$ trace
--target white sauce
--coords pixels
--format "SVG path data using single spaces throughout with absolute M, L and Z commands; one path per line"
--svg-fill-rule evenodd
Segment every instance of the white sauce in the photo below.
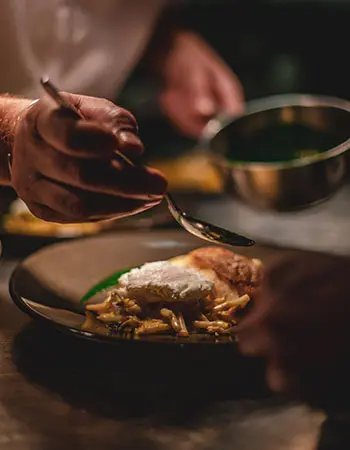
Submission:
M 181 267 L 174 265 L 167 261 L 157 261 L 159 262 L 146 263 L 141 268 L 136 268 L 125 274 L 120 278 L 118 287 L 117 289 L 120 295 L 149 303 L 161 301 L 170 302 L 196 301 L 207 297 L 212 291 L 214 286 L 213 282 L 206 278 L 198 271 L 192 268 Z

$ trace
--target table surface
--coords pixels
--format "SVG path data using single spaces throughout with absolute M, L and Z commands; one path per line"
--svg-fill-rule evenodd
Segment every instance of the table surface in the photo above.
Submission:
M 209 354 L 174 354 L 167 350 L 155 357 L 148 352 L 137 353 L 133 350 L 97 344 L 71 337 L 32 321 L 16 308 L 10 299 L 7 290 L 8 279 L 16 261 L 3 260 L 0 271 L 0 449 L 13 450 L 76 449 L 175 450 L 306 450 L 345 449 L 344 439 L 348 439 L 348 426 L 344 426 L 344 432 L 321 412 L 312 410 L 305 405 L 287 402 L 266 392 L 263 385 L 263 371 L 258 363 L 227 356 L 219 351 Z M 338 438 L 342 442 L 338 448 L 335 443 Z
M 323 412 L 312 410 L 303 404 L 287 402 L 268 393 L 263 382 L 263 367 L 258 363 L 219 351 L 190 353 L 167 350 L 160 352 L 138 351 L 137 347 L 112 347 L 82 340 L 59 332 L 32 321 L 16 308 L 8 295 L 8 279 L 17 261 L 3 258 L 0 268 L 0 450 L 110 449 L 137 450 L 343 450 L 350 448 L 350 418 L 328 418 Z M 304 213 L 289 215 L 258 214 L 230 200 L 198 202 L 189 209 L 222 224 L 244 229 L 259 240 L 279 236 L 275 244 L 292 246 L 295 242 L 304 249 L 332 251 L 350 254 L 350 240 L 344 238 L 348 231 L 348 202 L 350 187 L 346 186 L 332 201 Z M 300 242 L 300 235 L 305 236 L 305 242 Z

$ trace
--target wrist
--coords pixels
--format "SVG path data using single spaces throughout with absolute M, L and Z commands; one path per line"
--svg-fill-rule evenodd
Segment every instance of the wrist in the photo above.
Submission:
M 21 98 L 16 98 L 9 96 L 0 97 L 0 185 L 11 185 L 11 179 L 8 161 L 8 155 L 12 153 L 15 138 L 16 128 L 26 110 L 34 103 L 32 100 Z

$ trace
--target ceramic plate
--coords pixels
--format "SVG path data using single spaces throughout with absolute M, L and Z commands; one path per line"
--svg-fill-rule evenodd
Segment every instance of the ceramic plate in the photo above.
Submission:
M 204 244 L 203 242 L 182 231 L 151 231 L 153 232 L 116 233 L 56 244 L 40 250 L 25 260 L 17 267 L 10 280 L 10 293 L 17 306 L 34 318 L 44 320 L 59 328 L 85 338 L 98 340 L 102 342 L 119 342 L 117 341 L 177 344 L 223 344 L 232 343 L 232 338 L 226 337 L 217 338 L 206 335 L 195 335 L 188 338 L 180 338 L 173 336 L 152 336 L 136 338 L 124 337 L 106 337 L 82 331 L 81 326 L 84 320 L 84 307 L 81 300 L 93 287 L 99 285 L 110 276 L 123 269 L 137 266 L 149 261 L 162 260 L 185 253 Z M 248 249 L 239 249 L 239 252 L 265 260 L 281 250 L 275 250 L 271 248 L 256 246 Z

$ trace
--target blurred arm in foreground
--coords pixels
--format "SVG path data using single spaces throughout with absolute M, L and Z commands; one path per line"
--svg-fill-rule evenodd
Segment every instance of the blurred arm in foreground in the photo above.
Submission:
M 239 335 L 239 345 L 244 354 L 266 358 L 266 375 L 268 384 L 273 390 L 299 396 L 303 399 L 319 406 L 339 407 L 349 405 L 350 399 L 348 384 L 350 373 L 350 329 L 349 325 L 350 309 L 350 261 L 342 257 L 329 256 L 321 254 L 298 253 L 276 260 L 267 270 L 261 291 L 256 300 L 253 310 L 240 325 Z

